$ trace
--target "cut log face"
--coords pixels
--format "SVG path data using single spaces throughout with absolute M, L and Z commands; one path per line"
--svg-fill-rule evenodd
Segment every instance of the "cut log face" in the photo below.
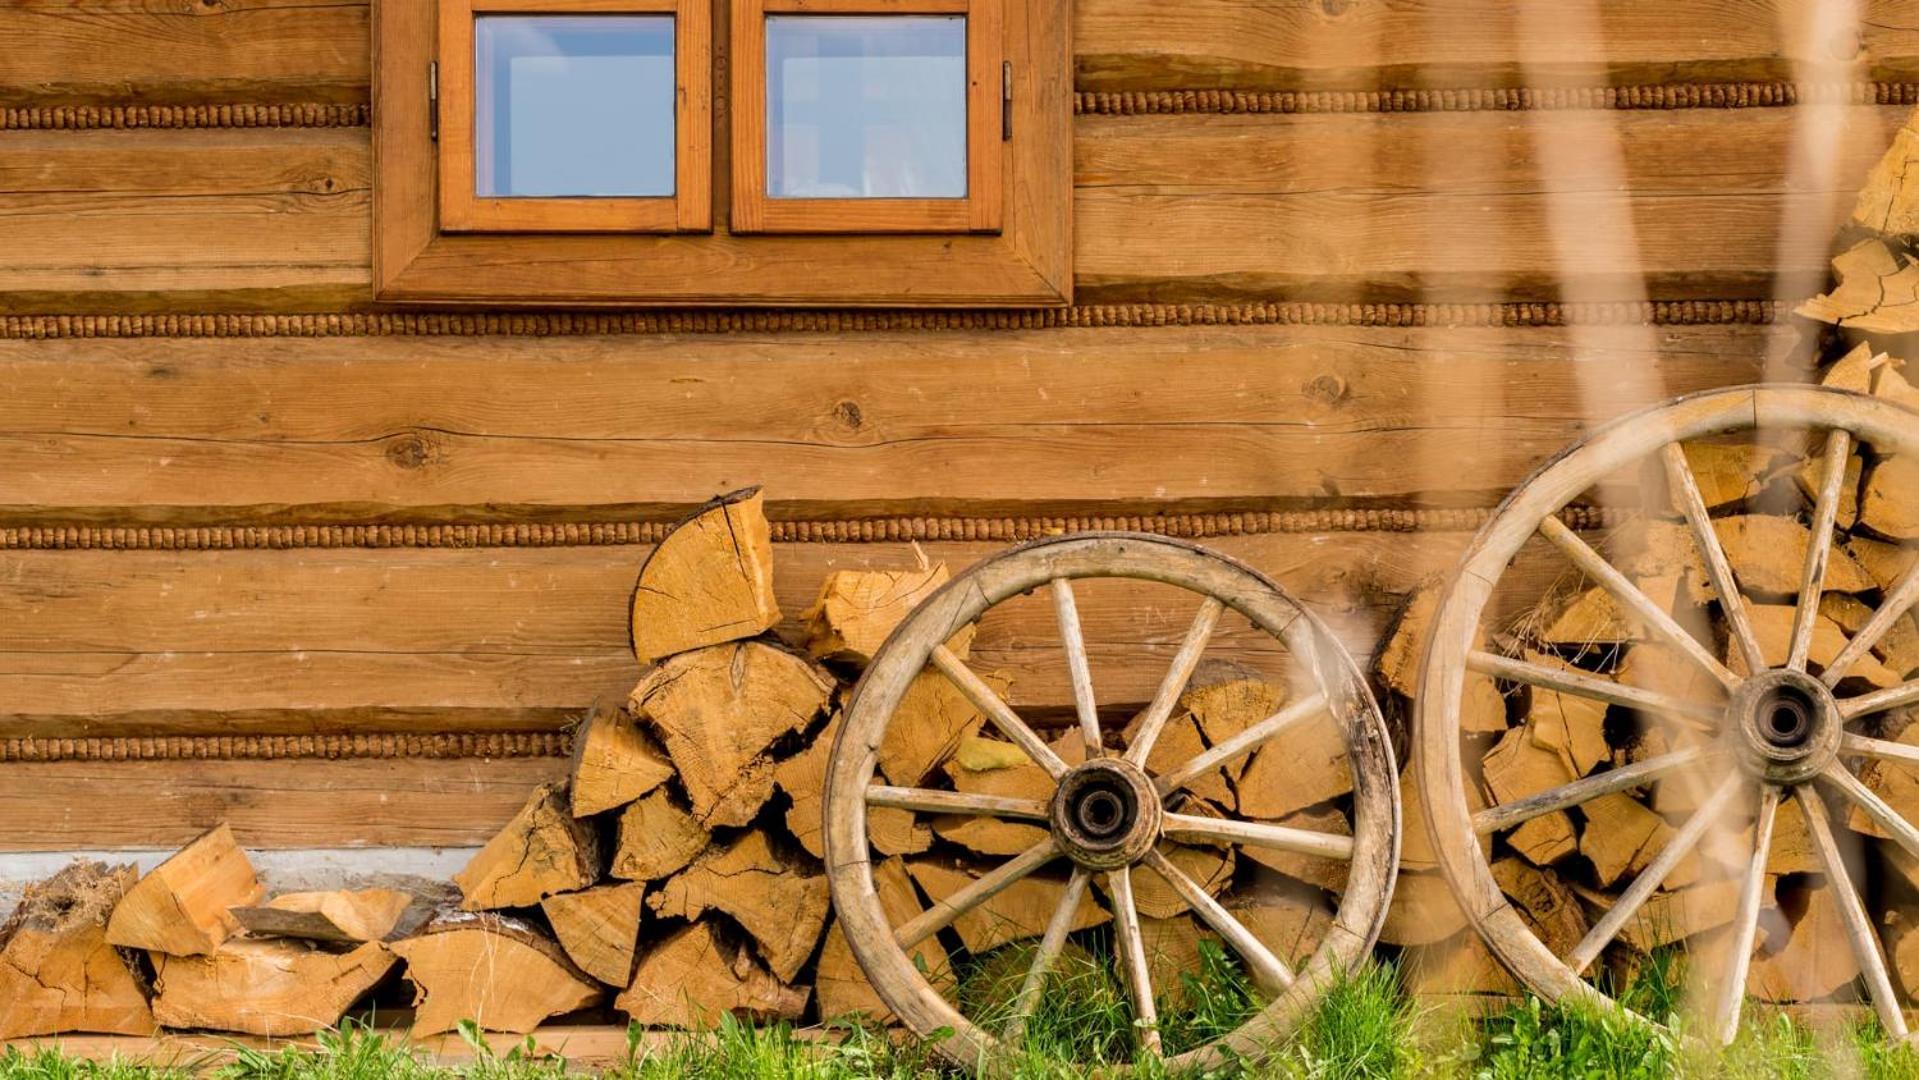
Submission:
M 519 813 L 453 878 L 463 897 L 462 907 L 469 911 L 532 906 L 548 895 L 587 888 L 596 882 L 599 872 L 598 838 L 591 826 L 572 817 L 563 786 L 548 784 L 538 788 Z
M 1680 889 L 1655 891 L 1621 930 L 1619 941 L 1642 954 L 1727 926 L 1736 917 L 1740 884 L 1737 880 L 1715 880 Z M 1608 896 L 1603 904 L 1594 903 L 1601 912 L 1610 907 L 1612 898 Z
M 389 937 L 414 898 L 406 892 L 377 889 L 290 893 L 272 898 L 265 906 L 233 908 L 232 913 L 249 935 L 256 937 L 286 937 L 345 944 L 381 941 Z
M 616 878 L 645 882 L 661 879 L 689 865 L 710 843 L 710 834 L 701 824 L 662 787 L 628 805 L 621 813 L 617 833 L 617 845 L 609 873 Z
M 1380 652 L 1376 667 L 1386 687 L 1409 699 L 1416 696 L 1419 666 L 1423 659 L 1424 634 L 1437 610 L 1440 592 L 1436 586 L 1426 586 L 1417 591 L 1401 612 Z M 1508 727 L 1505 700 L 1493 678 L 1480 672 L 1467 671 L 1459 720 L 1464 733 L 1500 733 Z
M 1252 756 L 1239 780 L 1239 812 L 1246 816 L 1269 821 L 1352 792 L 1354 784 L 1341 727 L 1330 713 L 1322 713 L 1297 723 L 1282 739 L 1268 743 Z
M 1203 845 L 1188 845 L 1162 841 L 1158 846 L 1159 853 L 1203 888 L 1208 894 L 1216 897 L 1231 884 L 1237 862 L 1235 848 Z M 1146 918 L 1171 919 L 1189 912 L 1192 905 L 1151 866 L 1139 866 L 1133 874 L 1134 897 L 1140 915 Z M 1193 814 L 1197 808 L 1189 805 L 1182 812 Z
M 1770 605 L 1752 604 L 1747 607 L 1748 616 L 1766 662 L 1772 666 L 1783 665 L 1788 653 L 1794 608 L 1789 605 Z M 1849 640 L 1842 629 L 1829 617 L 1822 615 L 1815 617 L 1809 656 L 1810 662 L 1822 668 L 1838 656 Z M 1898 675 L 1869 655 L 1860 657 L 1847 671 L 1846 680 L 1860 679 L 1881 688 L 1897 685 L 1901 681 Z M 1738 674 L 1746 674 L 1746 664 L 1735 647 L 1727 652 L 1727 665 Z
M 985 718 L 945 675 L 930 670 L 919 673 L 908 685 L 882 738 L 877 757 L 880 771 L 890 782 L 903 786 L 917 786 L 949 759 L 964 741 L 978 734 Z M 980 674 L 980 678 L 1004 700 L 1010 687 L 1010 679 L 999 672 Z
M 397 958 L 380 943 L 368 942 L 345 954 L 328 953 L 296 940 L 228 940 L 209 957 L 177 957 L 153 953 L 157 994 L 153 1002 L 154 1017 L 165 1027 L 206 1029 L 272 1037 L 307 1034 L 336 1026 L 345 1012 L 392 968 Z
M 1407 946 L 1435 944 L 1451 937 L 1466 926 L 1466 917 L 1442 876 L 1428 873 L 1401 873 L 1396 880 L 1390 908 L 1379 939 L 1382 943 Z
M 1335 893 L 1342 893 L 1346 887 L 1350 866 L 1347 861 L 1289 852 L 1248 844 L 1238 848 L 1240 856 L 1293 879 Z M 1279 820 L 1277 824 L 1308 831 L 1344 836 L 1351 836 L 1351 824 L 1344 811 L 1334 807 L 1324 807 L 1302 811 Z M 1402 827 L 1407 836 L 1411 836 L 1408 825 Z
M 1612 559 L 1619 569 L 1637 582 L 1655 582 L 1674 577 L 1679 579 L 1673 602 L 1694 605 L 1706 603 L 1716 596 L 1710 584 L 1704 562 L 1686 526 L 1677 522 L 1651 518 L 1638 518 L 1613 531 L 1608 540 L 1607 547 Z M 1665 595 L 1654 597 L 1663 603 Z
M 1296 970 L 1304 967 L 1332 927 L 1333 911 L 1322 895 L 1307 891 L 1279 888 L 1255 888 L 1228 900 L 1224 905 L 1259 941 Z
M 1518 854 L 1536 866 L 1544 867 L 1578 851 L 1578 840 L 1574 825 L 1569 814 L 1562 810 L 1536 817 L 1522 824 L 1507 835 L 1508 843 Z
M 1864 527 L 1882 536 L 1901 541 L 1919 540 L 1919 506 L 1914 503 L 1913 492 L 1919 491 L 1919 462 L 1904 455 L 1883 458 L 1875 464 L 1867 475 L 1860 499 L 1859 521 Z
M 393 943 L 390 948 L 407 962 L 407 977 L 417 986 L 415 1021 L 410 1033 L 416 1038 L 453 1030 L 462 1019 L 471 1019 L 484 1030 L 528 1033 L 548 1018 L 588 1007 L 601 1001 L 603 990 L 566 958 L 560 947 L 523 921 L 489 913 L 450 913 L 429 923 L 419 935 Z
M 1655 858 L 1675 832 L 1660 816 L 1628 795 L 1615 793 L 1590 800 L 1578 807 L 1586 820 L 1580 836 L 1580 851 L 1592 864 L 1596 880 L 1603 886 L 1610 886 L 1621 878 L 1638 872 Z M 1667 884 L 1677 887 L 1686 883 L 1685 864 L 1694 860 L 1690 857 L 1669 876 Z
M 1419 783 L 1416 763 L 1409 761 L 1402 766 L 1398 782 L 1401 802 L 1401 868 L 1408 870 L 1429 870 L 1438 868 L 1438 859 L 1431 834 L 1431 829 Z M 1484 797 L 1477 784 L 1468 783 L 1465 787 L 1465 795 L 1470 809 L 1475 812 L 1485 808 Z M 1243 854 L 1258 861 L 1266 861 L 1254 853 L 1259 850 L 1249 844 L 1242 849 Z M 1483 851 L 1490 852 L 1492 841 L 1490 835 L 1482 835 L 1479 840 Z
M 1540 636 L 1541 641 L 1549 645 L 1575 647 L 1615 644 L 1632 640 L 1636 635 L 1636 624 L 1620 608 L 1611 595 L 1603 589 L 1595 587 L 1573 595 Z M 1650 594 L 1665 607 L 1669 607 L 1671 592 L 1662 595 Z
M 695 818 L 708 827 L 745 825 L 772 793 L 774 762 L 767 754 L 780 737 L 805 730 L 828 709 L 835 685 L 829 675 L 808 659 L 776 646 L 755 641 L 722 645 L 674 656 L 649 671 L 632 693 L 632 708 L 659 734 L 689 797 Z
M 1796 597 L 1810 537 L 1807 527 L 1787 517 L 1757 514 L 1713 518 L 1714 528 L 1742 590 L 1752 593 Z M 1824 590 L 1854 593 L 1875 587 L 1866 570 L 1836 545 L 1829 555 Z
M 1681 445 L 1687 465 L 1694 477 L 1707 509 L 1717 509 L 1758 496 L 1766 481 L 1786 457 L 1776 449 L 1744 441 L 1723 443 L 1704 440 L 1689 440 Z
M 1815 887 L 1807 890 L 1805 907 L 1781 949 L 1763 952 L 1754 958 L 1748 981 L 1748 991 L 1760 1000 L 1771 1002 L 1814 1001 L 1825 999 L 1851 983 L 1861 974 L 1837 901 L 1829 887 Z
M 1850 530 L 1859 523 L 1861 480 L 1864 465 L 1862 457 L 1856 452 L 1847 458 L 1846 473 L 1841 485 L 1839 500 L 1836 507 L 1835 524 L 1839 529 Z M 1797 487 L 1809 503 L 1816 500 L 1824 477 L 1823 452 L 1814 452 L 1793 471 L 1793 478 Z
M 1491 867 L 1492 876 L 1523 916 L 1535 935 L 1557 956 L 1567 956 L 1585 935 L 1589 925 L 1576 895 L 1553 871 L 1534 867 L 1518 859 L 1506 858 L 1494 862 Z
M 614 1006 L 640 1025 L 694 1029 L 717 1028 L 723 1015 L 729 1014 L 758 1021 L 796 1021 L 804 1011 L 809 995 L 807 988 L 784 986 L 754 960 L 746 949 L 722 944 L 706 923 L 695 923 L 674 933 L 641 957 L 631 985 L 615 999 Z
M 903 570 L 841 570 L 828 575 L 815 602 L 800 617 L 805 630 L 807 651 L 816 658 L 850 663 L 864 668 L 902 619 L 947 582 L 950 576 L 944 562 L 920 568 Z M 966 657 L 972 634 L 970 629 L 949 646 L 962 658 Z
M 597 708 L 576 734 L 571 788 L 572 814 L 579 818 L 617 809 L 644 795 L 672 777 L 675 772 L 663 749 L 639 727 L 635 719 L 616 708 Z
M 842 929 L 836 924 L 828 929 L 815 974 L 819 1017 L 827 1021 L 858 1015 L 874 1023 L 892 1023 L 896 1018 L 871 985 L 857 961 Z M 888 858 L 873 866 L 874 885 L 881 905 L 891 927 L 902 926 L 924 910 L 902 858 Z M 949 957 L 934 934 L 915 947 L 912 957 L 916 967 L 937 990 L 949 995 L 955 990 Z
M 1869 538 L 1856 533 L 1844 543 L 1844 549 L 1865 568 L 1880 589 L 1891 590 L 1919 556 L 1919 547 L 1907 547 Z
M 1401 967 L 1408 992 L 1419 997 L 1470 994 L 1496 995 L 1518 997 L 1522 992 L 1518 983 L 1486 946 L 1477 932 L 1469 930 L 1440 942 L 1407 948 L 1402 954 Z
M 1015 744 L 974 735 L 963 739 L 944 768 L 955 789 L 963 793 L 1049 801 L 1056 787 L 1051 777 Z M 1046 837 L 1045 827 L 981 816 L 952 815 L 935 817 L 932 828 L 940 837 L 986 855 L 1015 855 Z M 1069 731 L 1052 740 L 1050 747 L 1071 766 L 1085 761 L 1085 744 L 1076 731 Z
M 642 917 L 645 886 L 639 882 L 595 887 L 579 892 L 549 896 L 540 904 L 565 953 L 580 969 L 605 984 L 623 988 L 630 980 Z
M 1190 1007 L 1189 981 L 1202 972 L 1202 943 L 1222 948 L 1216 934 L 1202 927 L 1192 916 L 1181 916 L 1169 919 L 1142 917 L 1140 923 L 1142 949 L 1151 981 L 1163 1002 L 1169 1002 L 1179 1008 Z M 1293 938 L 1288 944 L 1296 944 L 1301 934 L 1297 932 L 1289 935 L 1282 929 L 1277 936 Z M 1269 925 L 1269 931 L 1280 928 Z
M 1606 703 L 1536 687 L 1531 690 L 1526 725 L 1535 746 L 1558 753 L 1574 776 L 1585 776 L 1608 758 L 1610 752 L 1605 733 Z M 1529 652 L 1525 659 L 1545 667 L 1572 672 L 1574 667 L 1555 657 Z
M 209 955 L 240 928 L 229 909 L 256 904 L 264 892 L 244 851 L 239 848 L 230 829 L 224 823 L 198 837 L 134 884 L 115 908 L 106 928 L 107 940 L 116 946 L 182 956 Z
M 1860 780 L 1908 820 L 1919 819 L 1919 773 L 1912 766 L 1893 761 L 1875 759 L 1866 762 L 1859 772 Z M 1855 805 L 1849 810 L 1846 824 L 1854 831 L 1881 838 L 1889 838 L 1890 834 Z M 1904 727 L 1892 741 L 1909 746 L 1919 746 L 1919 723 L 1911 723 Z
M 706 854 L 685 871 L 670 880 L 649 899 L 649 904 L 658 915 L 696 920 L 711 908 L 729 915 L 754 938 L 769 969 L 783 982 L 792 982 L 817 945 L 830 909 L 829 885 L 824 873 L 782 858 L 772 850 L 763 831 L 748 832 L 726 848 Z
M 778 764 L 774 773 L 776 786 L 788 795 L 790 804 L 784 818 L 788 830 L 806 851 L 817 858 L 824 858 L 823 825 L 823 798 L 826 775 L 839 728 L 839 718 L 837 714 L 805 750 Z M 868 835 L 874 847 L 888 855 L 912 854 L 927 850 L 934 840 L 930 823 L 919 821 L 913 812 L 889 807 L 868 807 Z
M 1537 745 L 1526 727 L 1510 729 L 1485 756 L 1483 766 L 1485 783 L 1497 805 L 1514 802 L 1570 782 L 1576 778 L 1564 757 L 1554 751 Z
M 1655 642 L 1635 642 L 1627 647 L 1615 675 L 1615 680 L 1624 685 L 1652 691 L 1690 702 L 1708 702 L 1716 700 L 1719 692 L 1717 682 L 1695 662 L 1673 646 Z
M 1856 199 L 1851 219 L 1854 224 L 1884 235 L 1906 239 L 1919 232 L 1919 169 L 1913 169 L 1915 159 L 1919 159 L 1919 131 L 1915 131 L 1912 118 L 1896 132 L 1891 146 L 1870 171 Z
M 153 1035 L 155 1024 L 142 983 L 123 955 L 108 943 L 105 930 L 110 914 L 139 876 L 133 864 L 110 868 L 104 863 L 76 861 L 45 881 L 28 886 L 10 918 L 0 926 L 0 1040 L 72 1032 L 136 1035 Z
M 1871 653 L 1891 671 L 1902 678 L 1919 669 L 1919 623 L 1910 612 L 1894 620 L 1889 629 L 1872 647 Z M 1822 599 L 1820 610 L 1822 615 L 1833 620 L 1849 637 L 1857 634 L 1873 616 L 1875 609 L 1853 597 L 1840 594 L 1829 594 Z
M 642 665 L 697 648 L 754 637 L 777 624 L 781 616 L 773 591 L 771 538 L 760 493 L 755 489 L 723 497 L 677 527 L 656 547 L 641 568 L 632 605 L 632 644 Z
M 1034 875 L 1022 879 L 958 918 L 953 925 L 968 951 L 976 955 L 1007 943 L 1041 936 L 1064 896 L 1065 880 L 1049 876 Z M 907 866 L 910 876 L 934 902 L 942 901 L 972 883 L 978 875 L 971 870 L 940 858 L 909 859 Z M 1111 916 L 1093 897 L 1094 890 L 1086 890 L 1071 927 L 1075 932 L 1109 922 Z

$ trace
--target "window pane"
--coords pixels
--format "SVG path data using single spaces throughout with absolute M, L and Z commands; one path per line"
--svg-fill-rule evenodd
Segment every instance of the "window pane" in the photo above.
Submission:
M 475 190 L 481 196 L 671 196 L 675 188 L 674 145 L 675 89 L 673 17 L 667 16 L 482 16 L 476 20 Z
M 799 16 L 769 16 L 766 21 L 768 140 L 768 194 L 774 197 L 964 197 L 966 193 L 966 24 L 964 16 Z

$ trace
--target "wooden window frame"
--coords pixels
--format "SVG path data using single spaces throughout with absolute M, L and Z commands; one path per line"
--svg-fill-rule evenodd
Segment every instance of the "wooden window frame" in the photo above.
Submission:
M 438 160 L 440 229 L 449 232 L 649 232 L 704 231 L 711 228 L 711 0 L 440 0 L 437 41 L 439 129 Z M 675 105 L 675 189 L 671 196 L 629 197 L 582 197 L 480 196 L 475 193 L 477 107 L 475 65 L 475 20 L 482 15 L 598 15 L 671 15 L 674 20 Z
M 1072 301 L 1072 20 L 1069 0 L 1002 0 L 1002 55 L 1011 66 L 1011 141 L 1001 144 L 1000 179 L 1002 226 L 999 232 L 735 235 L 730 226 L 730 116 L 723 97 L 713 98 L 712 232 L 464 232 L 446 229 L 441 219 L 430 68 L 436 58 L 437 0 L 373 0 L 374 300 L 381 305 L 524 307 L 836 307 L 993 308 L 1062 306 Z M 730 12 L 713 13 L 713 70 L 726 70 L 730 56 Z
M 785 232 L 844 233 L 881 232 L 992 232 L 1001 229 L 1003 205 L 1001 187 L 1003 25 L 1001 0 L 732 0 L 732 155 L 733 165 L 731 227 L 734 233 Z M 837 16 L 965 15 L 966 19 L 966 119 L 967 195 L 955 198 L 774 198 L 767 195 L 768 87 L 765 52 L 765 25 L 768 14 Z

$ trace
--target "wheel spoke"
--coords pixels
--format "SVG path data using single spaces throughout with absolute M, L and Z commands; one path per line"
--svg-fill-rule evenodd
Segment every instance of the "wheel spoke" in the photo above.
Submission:
M 1583 974 L 1677 866 L 1699 843 L 1706 829 L 1718 819 L 1719 813 L 1736 792 L 1742 781 L 1738 775 L 1726 779 L 1695 811 L 1677 833 L 1672 836 L 1651 863 L 1642 870 L 1630 886 L 1575 947 L 1566 961 L 1575 974 Z
M 1066 652 L 1070 678 L 1079 722 L 1089 760 L 1103 754 L 1103 740 L 1091 678 L 1090 668 L 1074 591 L 1070 579 L 1058 578 L 1051 583 L 1062 644 Z
M 1876 691 L 1840 701 L 1839 708 L 1842 719 L 1849 721 L 1871 714 L 1919 702 L 1919 680 L 1911 680 L 1886 689 Z
M 1076 866 L 1067 883 L 1060 903 L 1049 922 L 1015 1000 L 1013 1012 L 1005 1031 L 1005 1040 L 1016 1044 L 1023 1036 L 1026 1023 L 1038 1001 L 1046 976 L 1062 951 L 1067 937 L 1071 930 L 1090 880 L 1090 872 Z
M 1891 838 L 1915 858 L 1919 858 L 1919 830 L 1894 808 L 1854 776 L 1843 764 L 1834 762 L 1822 775 L 1854 803 L 1872 820 L 1887 832 Z
M 1828 887 L 1834 891 L 1853 951 L 1864 975 L 1869 992 L 1886 1033 L 1893 1039 L 1903 1039 L 1907 1034 L 1907 1026 L 1893 989 L 1883 954 L 1867 913 L 1842 859 L 1821 798 L 1810 785 L 1802 785 L 1793 792 L 1804 813 L 1808 832 L 1826 873 Z
M 1864 627 L 1860 629 L 1821 674 L 1821 681 L 1828 687 L 1835 686 L 1852 666 L 1880 641 L 1899 619 L 1905 615 L 1919 599 L 1919 559 L 1907 569 Z
M 1227 842 L 1345 861 L 1352 859 L 1353 841 L 1351 837 L 1249 821 L 1231 820 L 1173 813 L 1164 816 L 1164 834 L 1168 839 L 1205 843 Z
M 1068 766 L 1024 720 L 955 654 L 943 644 L 935 647 L 931 655 L 932 662 L 987 719 L 1051 776 L 1057 778 L 1067 771 Z
M 1115 938 L 1123 976 L 1132 1000 L 1136 1027 L 1142 1048 L 1149 1054 L 1157 1055 L 1161 1047 L 1157 1010 L 1129 869 L 1123 867 L 1107 873 L 1106 878 L 1114 909 Z
M 1700 748 L 1691 748 L 1661 755 L 1600 773 L 1518 800 L 1485 809 L 1473 815 L 1475 833 L 1484 834 L 1504 830 L 1549 813 L 1584 803 L 1601 796 L 1636 787 L 1687 764 L 1704 758 L 1707 752 Z
M 1662 453 L 1670 486 L 1679 497 L 1681 509 L 1687 521 L 1696 546 L 1702 556 L 1710 581 L 1719 597 L 1730 628 L 1731 636 L 1745 658 L 1748 671 L 1757 672 L 1767 667 L 1763 652 L 1747 612 L 1744 598 L 1739 591 L 1727 557 L 1712 525 L 1708 510 L 1679 443 L 1666 444 Z
M 1224 607 L 1217 598 L 1208 595 L 1203 602 L 1151 702 L 1140 716 L 1137 731 L 1125 754 L 1125 760 L 1143 768 L 1151 750 L 1200 660 Z
M 1548 516 L 1540 521 L 1539 531 L 1565 553 L 1586 575 L 1599 583 L 1647 627 L 1669 641 L 1729 690 L 1738 686 L 1741 679 L 1655 603 L 1627 577 L 1611 565 L 1555 516 Z
M 1825 580 L 1837 507 L 1851 449 L 1851 438 L 1847 431 L 1835 429 L 1829 433 L 1824 456 L 1825 470 L 1817 498 L 1803 570 L 1798 604 L 1793 621 L 1786 663 L 1788 670 L 1805 671 Z
M 1779 787 L 1767 783 L 1762 789 L 1754 830 L 1754 849 L 1741 885 L 1728 962 L 1729 970 L 1724 981 L 1719 987 L 1713 1015 L 1716 1032 L 1722 1045 L 1729 1045 L 1737 1035 L 1757 929 L 1780 794 Z
M 1195 911 L 1203 921 L 1224 939 L 1245 961 L 1256 984 L 1270 996 L 1277 996 L 1293 983 L 1295 977 L 1288 966 L 1201 886 L 1155 849 L 1145 855 L 1145 864 L 1161 875 Z
M 1698 726 L 1700 721 L 1716 720 L 1723 715 L 1723 708 L 1680 699 L 1653 691 L 1573 671 L 1557 669 L 1484 651 L 1474 651 L 1468 655 L 1467 666 L 1473 670 L 1507 680 L 1658 714 L 1676 717 Z
M 1842 735 L 1841 753 L 1893 761 L 1909 765 L 1919 766 L 1919 746 L 1885 740 L 1849 733 Z
M 1059 855 L 1059 850 L 1052 836 L 1039 843 L 932 906 L 895 930 L 895 941 L 899 948 L 909 950 L 929 936 L 948 926 L 959 917 L 1035 871 Z
M 940 790 L 872 785 L 866 789 L 867 805 L 943 814 L 954 814 L 1043 821 L 1048 819 L 1048 807 L 1043 801 Z
M 1280 734 L 1299 720 L 1318 714 L 1325 706 L 1324 695 L 1315 693 L 1280 710 L 1192 758 L 1182 765 L 1154 779 L 1155 786 L 1162 795 L 1169 794 L 1200 776 L 1233 760 Z

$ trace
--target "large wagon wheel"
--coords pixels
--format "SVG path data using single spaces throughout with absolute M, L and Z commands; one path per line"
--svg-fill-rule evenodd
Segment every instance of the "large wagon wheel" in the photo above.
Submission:
M 1112 955 L 1131 1006 L 1138 1054 L 1160 1054 L 1156 1007 L 1134 899 L 1133 873 L 1143 866 L 1157 871 L 1236 955 L 1267 1003 L 1242 1026 L 1167 1059 L 1178 1068 L 1259 1055 L 1283 1037 L 1332 980 L 1367 956 L 1386 914 L 1398 850 L 1398 803 L 1392 752 L 1382 719 L 1356 667 L 1325 627 L 1268 579 L 1251 568 L 1191 544 L 1146 535 L 1084 534 L 1026 544 L 980 563 L 911 612 L 878 653 L 852 696 L 832 757 L 825 794 L 826 859 L 836 911 L 859 963 L 884 1002 L 921 1037 L 943 1035 L 942 1052 L 965 1067 L 986 1068 L 1016 1042 L 1066 944 L 1079 905 L 1095 884 L 1112 912 Z M 929 667 L 952 681 L 1004 738 L 1024 750 L 1056 783 L 1050 801 L 1024 800 L 876 784 L 876 754 L 909 684 Z M 1183 785 L 1247 756 L 1306 720 L 1330 716 L 1343 734 L 1352 787 L 1352 837 L 1221 816 L 1182 813 Z M 1318 948 L 1294 971 L 1231 911 L 1161 853 L 1172 839 L 1190 844 L 1251 845 L 1349 862 L 1343 897 Z M 1135 734 L 1121 751 L 1116 723 L 1102 722 L 1082 631 L 1074 583 L 1094 577 L 1159 582 L 1200 596 L 1198 611 L 1149 705 L 1128 726 Z M 909 919 L 891 919 L 876 889 L 867 823 L 869 806 L 1043 823 L 1046 838 Z M 998 604 L 1039 589 L 1051 592 L 1085 760 L 1075 768 L 944 643 Z M 1156 776 L 1144 766 L 1221 619 L 1231 611 L 1279 642 L 1299 686 L 1277 712 Z M 912 951 L 977 906 L 1044 867 L 1050 875 L 1069 868 L 1064 893 L 1005 1009 L 967 1016 L 942 994 Z
M 1595 963 L 1712 828 L 1741 829 L 1749 813 L 1754 841 L 1721 876 L 1738 901 L 1717 949 L 1692 958 L 1702 1030 L 1729 1042 L 1737 1031 L 1759 924 L 1776 814 L 1787 799 L 1798 805 L 1823 879 L 1858 962 L 1866 994 L 1890 1037 L 1908 1032 L 1868 904 L 1843 855 L 1859 838 L 1840 830 L 1834 808 L 1855 807 L 1907 852 L 1919 858 L 1919 830 L 1855 775 L 1865 762 L 1919 764 L 1919 748 L 1867 735 L 1888 711 L 1919 701 L 1919 680 L 1861 693 L 1849 677 L 1919 597 L 1919 568 L 1885 585 L 1877 609 L 1838 654 L 1809 661 L 1850 454 L 1868 448 L 1882 455 L 1919 453 L 1919 416 L 1882 399 L 1808 386 L 1763 385 L 1697 394 L 1648 409 L 1603 428 L 1544 466 L 1510 495 L 1476 537 L 1439 602 L 1418 687 L 1416 741 L 1419 776 L 1439 863 L 1472 924 L 1510 970 L 1547 999 L 1581 998 L 1619 1007 L 1595 972 Z M 1482 843 L 1536 818 L 1683 778 L 1694 780 L 1697 807 L 1578 942 L 1556 954 L 1501 891 Z M 1691 729 L 1690 748 L 1641 757 L 1502 805 L 1469 804 L 1461 702 L 1469 675 L 1595 701 L 1667 732 Z M 1754 629 L 1759 608 L 1742 592 L 1680 441 L 1761 432 L 1786 433 L 1824 450 L 1809 458 L 1806 556 L 1797 573 L 1789 631 L 1762 644 Z M 1487 644 L 1489 605 L 1515 558 L 1537 534 L 1613 599 L 1642 636 L 1675 650 L 1709 692 L 1685 697 L 1503 653 Z M 1717 623 L 1709 640 L 1688 629 L 1557 516 L 1569 503 L 1633 466 L 1662 473 L 1669 497 L 1659 507 L 1697 551 L 1713 598 L 1701 611 Z

